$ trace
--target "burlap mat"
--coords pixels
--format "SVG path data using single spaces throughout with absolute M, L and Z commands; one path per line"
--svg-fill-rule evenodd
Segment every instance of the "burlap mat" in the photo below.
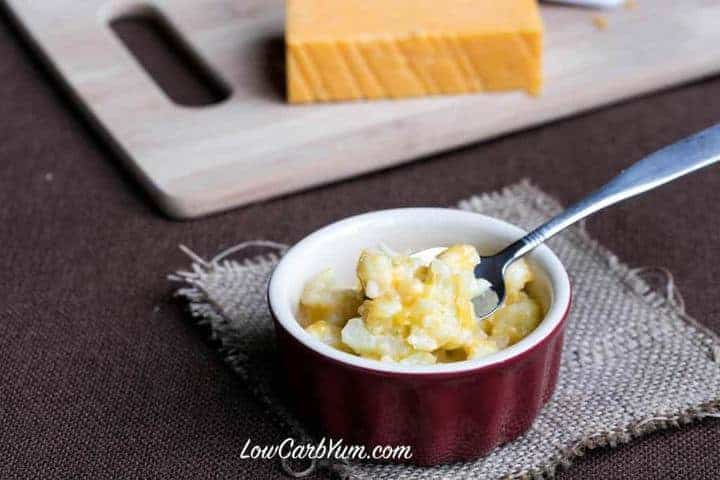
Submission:
M 717 416 L 720 408 L 720 340 L 686 315 L 667 271 L 648 269 L 630 269 L 588 237 L 581 227 L 573 228 L 549 242 L 567 268 L 574 290 L 574 304 L 568 326 L 558 386 L 554 396 L 525 435 L 477 461 L 426 468 L 393 465 L 355 464 L 343 467 L 342 473 L 356 479 L 477 479 L 549 477 L 588 448 L 621 443 L 656 429 L 687 423 L 706 416 Z M 273 328 L 266 304 L 266 284 L 271 270 L 286 247 L 272 242 L 248 242 L 207 261 L 185 249 L 193 259 L 192 269 L 169 276 L 174 281 L 183 282 L 178 294 L 188 300 L 191 313 L 202 324 L 207 324 L 221 346 L 221 354 L 267 408 L 268 414 L 289 434 L 306 441 L 309 437 L 277 396 L 271 383 L 274 352 Z M 459 208 L 493 216 L 530 229 L 560 210 L 559 203 L 525 181 L 496 193 L 474 197 L 459 204 Z M 269 247 L 277 252 L 237 261 L 227 259 L 249 245 Z M 650 286 L 659 275 L 662 280 L 657 287 Z

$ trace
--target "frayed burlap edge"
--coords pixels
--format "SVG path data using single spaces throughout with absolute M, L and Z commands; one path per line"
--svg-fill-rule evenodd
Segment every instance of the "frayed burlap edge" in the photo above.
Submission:
M 185 285 L 177 290 L 174 294 L 188 301 L 188 310 L 199 326 L 210 326 L 210 339 L 219 343 L 218 352 L 226 363 L 239 375 L 255 397 L 281 428 L 286 428 L 291 435 L 304 441 L 310 441 L 310 437 L 292 415 L 274 401 L 261 382 L 256 380 L 252 371 L 245 368 L 246 354 L 232 342 L 232 327 L 222 309 L 211 300 L 203 287 L 203 281 L 209 274 L 219 270 L 241 268 L 256 265 L 270 266 L 275 264 L 288 247 L 280 243 L 264 241 L 247 241 L 222 252 L 208 262 L 183 245 L 179 248 L 192 259 L 191 271 L 178 271 L 168 276 L 168 279 L 174 282 L 180 282 Z M 228 260 L 227 256 L 247 248 L 262 248 L 276 250 L 239 261 Z
M 720 398 L 670 415 L 655 415 L 621 427 L 584 438 L 562 450 L 544 465 L 534 469 L 515 472 L 506 477 L 510 479 L 534 479 L 553 478 L 558 468 L 570 466 L 574 459 L 584 456 L 586 451 L 600 447 L 614 447 L 655 431 L 688 424 L 707 417 L 720 417 Z M 640 298 L 654 308 L 665 310 L 677 316 L 695 328 L 703 339 L 703 343 L 713 361 L 720 362 L 720 337 L 685 312 L 683 302 L 676 299 L 677 293 L 674 288 L 670 276 L 668 292 L 664 295 L 650 286 L 640 275 L 643 268 L 631 268 L 620 261 L 618 257 L 591 237 L 582 222 L 578 227 L 569 229 L 564 232 L 572 241 L 581 244 L 588 252 L 608 265 L 609 271 Z M 472 197 L 459 203 L 460 208 L 482 211 L 483 205 L 490 201 L 499 200 L 503 195 L 512 194 L 522 198 L 542 212 L 549 218 L 560 212 L 562 208 L 560 203 L 535 186 L 527 179 L 505 188 L 501 191 Z
M 221 308 L 214 304 L 203 289 L 203 278 L 219 269 L 234 269 L 252 265 L 270 265 L 277 262 L 289 246 L 278 243 L 259 240 L 241 243 L 219 254 L 210 261 L 205 260 L 184 246 L 179 247 L 192 259 L 191 271 L 179 271 L 167 277 L 170 281 L 183 283 L 175 295 L 188 300 L 188 309 L 199 325 L 209 325 L 212 339 L 220 343 L 219 352 L 224 361 L 241 377 L 256 398 L 281 428 L 302 441 L 311 441 L 310 436 L 286 409 L 273 400 L 270 394 L 245 366 L 246 355 L 231 341 L 233 335 L 221 335 L 232 330 Z M 601 447 L 613 448 L 653 432 L 689 424 L 708 417 L 720 418 L 720 398 L 670 414 L 666 412 L 583 438 L 560 450 L 543 465 L 536 468 L 513 472 L 503 478 L 523 480 L 554 478 L 558 469 L 567 467 L 590 450 Z M 720 337 L 685 312 L 684 305 L 669 276 L 665 295 L 648 284 L 641 276 L 642 268 L 630 268 L 588 234 L 583 223 L 563 233 L 608 266 L 609 271 L 633 293 L 654 308 L 660 309 L 679 318 L 696 329 L 712 361 L 720 363 Z M 549 218 L 562 210 L 561 204 L 526 179 L 499 191 L 474 196 L 457 204 L 460 209 L 480 211 L 490 202 L 498 201 L 507 195 L 515 195 L 544 213 Z M 230 255 L 252 247 L 270 248 L 276 251 L 237 261 L 226 259 Z M 360 479 L 349 465 L 331 463 L 324 466 L 333 474 L 344 479 Z

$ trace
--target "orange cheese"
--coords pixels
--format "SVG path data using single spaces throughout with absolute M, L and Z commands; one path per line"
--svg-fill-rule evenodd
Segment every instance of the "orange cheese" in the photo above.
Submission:
M 359 99 L 397 98 L 413 96 L 522 89 L 534 95 L 539 94 L 542 83 L 541 68 L 543 27 L 536 0 L 287 0 L 286 37 L 287 79 L 288 100 L 294 103 Z

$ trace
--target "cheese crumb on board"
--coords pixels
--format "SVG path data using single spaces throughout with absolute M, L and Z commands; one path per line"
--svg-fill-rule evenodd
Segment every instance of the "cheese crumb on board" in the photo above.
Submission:
M 397 98 L 417 96 L 488 91 L 524 90 L 533 95 L 539 94 L 542 84 L 541 74 L 543 27 L 536 0 L 379 0 L 287 0 L 286 44 L 288 100 L 292 103 L 363 99 Z
M 592 22 L 595 27 L 599 30 L 605 31 L 608 27 L 608 21 L 606 17 L 601 15 L 594 15 L 592 18 Z

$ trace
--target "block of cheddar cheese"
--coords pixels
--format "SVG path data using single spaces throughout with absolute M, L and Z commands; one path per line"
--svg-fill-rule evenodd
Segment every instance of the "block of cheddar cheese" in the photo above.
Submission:
M 288 99 L 293 103 L 364 99 L 395 98 L 429 95 L 508 90 L 524 90 L 534 95 L 540 92 L 542 81 L 541 73 L 543 28 L 537 0 L 287 0 L 286 36 L 287 81 Z

